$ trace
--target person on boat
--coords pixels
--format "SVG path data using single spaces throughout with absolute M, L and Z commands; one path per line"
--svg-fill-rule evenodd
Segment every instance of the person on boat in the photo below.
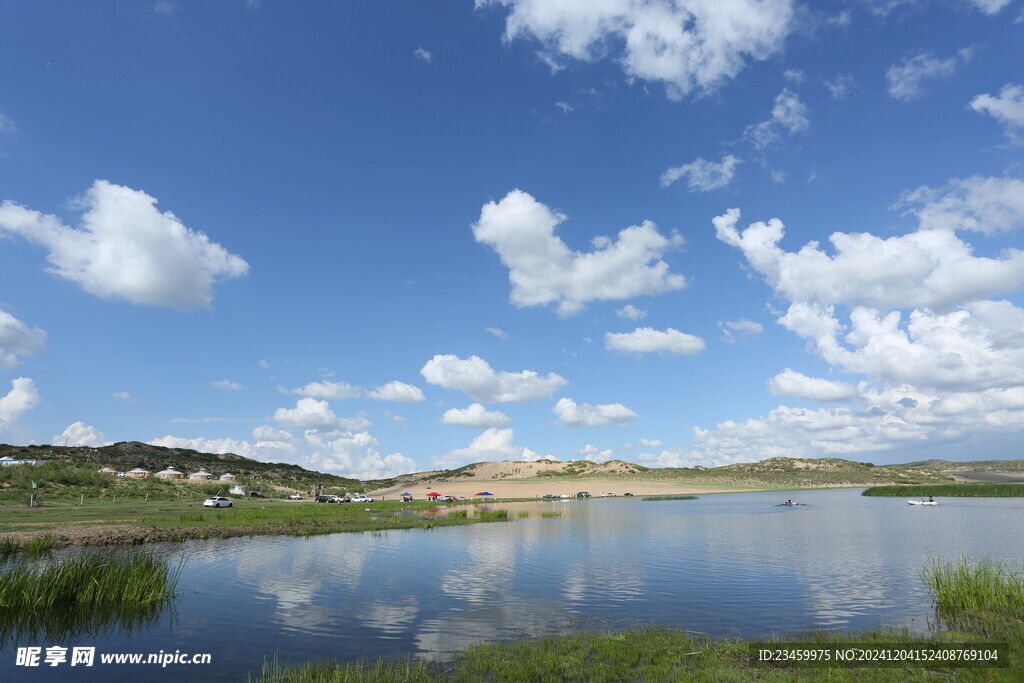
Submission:
M 934 500 L 933 496 L 929 496 L 928 498 L 928 502 L 934 502 Z

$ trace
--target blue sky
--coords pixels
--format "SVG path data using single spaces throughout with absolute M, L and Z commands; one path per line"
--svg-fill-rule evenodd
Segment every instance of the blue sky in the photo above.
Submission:
M 369 478 L 485 460 L 615 458 L 657 466 L 719 465 L 775 457 L 841 457 L 887 464 L 931 457 L 962 459 L 1018 457 L 1024 425 L 1024 253 L 1019 239 L 1024 222 L 1024 2 L 1020 0 L 853 0 L 832 2 L 672 0 L 505 0 L 345 3 L 155 1 L 0 3 L 0 441 L 97 445 L 126 439 L 245 455 Z

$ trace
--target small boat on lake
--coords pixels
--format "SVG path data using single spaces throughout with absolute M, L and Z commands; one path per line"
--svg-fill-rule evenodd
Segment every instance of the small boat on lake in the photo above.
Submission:
M 939 504 L 933 500 L 907 500 L 907 503 L 911 505 L 936 506 Z

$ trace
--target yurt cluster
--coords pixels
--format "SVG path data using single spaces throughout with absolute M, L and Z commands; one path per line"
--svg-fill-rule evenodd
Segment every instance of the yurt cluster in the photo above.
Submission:
M 171 466 L 154 474 L 144 468 L 138 467 L 125 472 L 119 472 L 109 467 L 104 467 L 97 471 L 107 475 L 139 479 L 153 478 L 165 480 L 182 480 L 202 482 L 216 480 L 223 482 L 232 482 L 236 481 L 236 475 L 229 473 L 222 474 L 218 477 L 204 469 L 200 469 L 187 475 Z

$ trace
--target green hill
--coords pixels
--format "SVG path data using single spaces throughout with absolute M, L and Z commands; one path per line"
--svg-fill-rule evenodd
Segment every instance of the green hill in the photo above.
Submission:
M 221 474 L 230 473 L 242 478 L 252 478 L 294 488 L 311 488 L 319 482 L 325 486 L 344 488 L 348 490 L 362 490 L 359 480 L 311 471 L 294 464 L 262 462 L 234 454 L 210 454 L 189 449 L 169 448 L 134 441 L 116 443 L 98 448 L 84 447 L 65 447 L 46 445 L 16 446 L 0 444 L 0 457 L 8 456 L 15 459 L 40 459 L 56 461 L 76 470 L 95 471 L 103 467 L 110 467 L 118 471 L 126 471 L 140 466 L 154 473 L 171 466 L 187 475 L 203 468 L 218 478 Z

